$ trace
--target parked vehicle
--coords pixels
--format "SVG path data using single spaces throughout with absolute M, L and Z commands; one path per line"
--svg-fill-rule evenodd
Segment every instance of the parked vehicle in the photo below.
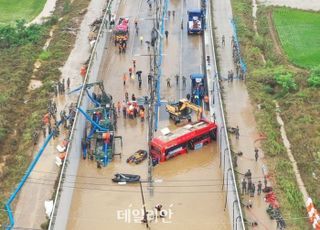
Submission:
M 199 34 L 203 33 L 204 27 L 204 15 L 203 10 L 197 9 L 193 9 L 195 10 L 190 10 L 186 13 L 188 13 L 188 20 L 187 24 L 188 34 Z
M 118 182 L 116 183 L 120 182 L 133 183 L 138 182 L 140 181 L 140 177 L 139 175 L 129 174 L 128 174 L 119 173 L 115 174 L 113 179 L 111 180 L 114 182 Z
M 188 149 L 190 150 L 194 150 L 198 149 L 216 139 L 217 126 L 215 122 L 211 122 L 206 120 L 200 120 L 200 121 L 192 123 L 171 131 L 167 128 L 161 130 L 162 135 L 153 138 L 151 142 L 151 155 L 154 162 L 163 162 L 171 158 L 181 154 L 187 153 Z
M 147 151 L 145 150 L 139 150 L 137 151 L 132 155 L 128 158 L 126 162 L 129 163 L 133 163 L 138 164 L 145 160 L 147 157 Z

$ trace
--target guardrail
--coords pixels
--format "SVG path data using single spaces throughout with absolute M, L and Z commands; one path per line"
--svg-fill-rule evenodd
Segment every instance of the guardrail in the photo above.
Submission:
M 81 116 L 78 110 L 77 110 L 70 137 L 70 143 L 67 148 L 65 161 L 63 163 L 56 191 L 53 208 L 50 218 L 48 229 L 66 229 L 72 198 L 76 177 L 68 178 L 68 186 L 64 186 L 64 178 L 70 175 L 76 175 L 81 157 L 81 141 L 84 135 L 85 129 L 85 118 Z M 105 51 L 106 42 L 110 39 L 110 32 L 108 29 L 111 14 L 114 14 L 118 7 L 119 0 L 108 0 L 105 12 L 98 32 L 96 41 L 92 50 L 85 78 L 83 84 L 90 82 L 88 81 L 94 82 L 98 79 L 99 69 L 103 55 Z M 85 111 L 88 107 L 89 101 L 88 97 L 84 97 L 85 88 L 83 86 L 78 99 L 77 108 L 82 107 Z
M 233 166 L 230 145 L 227 133 L 227 128 L 225 120 L 220 88 L 218 71 L 217 67 L 214 42 L 213 37 L 213 30 L 210 0 L 207 4 L 206 16 L 207 20 L 207 27 L 204 33 L 203 39 L 204 45 L 204 49 L 205 69 L 207 77 L 208 92 L 210 108 L 211 120 L 215 120 L 220 125 L 217 136 L 218 146 L 218 151 L 220 155 L 220 165 L 223 175 L 223 180 L 222 191 L 224 188 L 226 192 L 224 212 L 228 206 L 230 220 L 230 224 L 232 224 L 232 229 L 245 229 L 244 222 L 239 195 L 236 182 Z M 207 59 L 208 55 L 210 59 Z

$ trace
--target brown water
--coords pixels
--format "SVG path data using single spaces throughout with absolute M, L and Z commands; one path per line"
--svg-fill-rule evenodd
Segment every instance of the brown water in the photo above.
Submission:
M 154 184 L 151 189 L 147 183 L 143 183 L 143 188 L 147 209 L 153 209 L 156 204 L 161 203 L 166 211 L 172 211 L 171 215 L 163 219 L 157 219 L 150 222 L 151 229 L 230 229 L 228 214 L 228 210 L 224 211 L 225 194 L 221 191 L 222 185 L 222 178 L 219 167 L 219 156 L 216 152 L 216 143 L 206 146 L 202 149 L 174 158 L 155 167 L 153 173 Z M 128 165 L 124 160 L 138 149 L 147 149 L 147 131 L 148 125 L 138 120 L 124 120 L 121 115 L 118 121 L 118 135 L 122 135 L 124 142 L 121 159 L 117 156 L 108 166 L 99 170 L 92 161 L 81 161 L 69 219 L 68 229 L 144 229 L 145 227 L 141 222 L 142 216 L 142 209 L 141 193 L 138 185 L 120 185 L 110 182 L 113 175 L 117 172 L 139 174 L 143 181 L 147 179 L 147 161 L 137 165 Z M 137 96 L 148 95 L 147 82 L 147 75 L 149 67 L 149 58 L 145 56 L 135 56 L 139 54 L 148 54 L 147 47 L 140 44 L 139 38 L 134 35 L 133 23 L 128 44 L 127 54 L 118 54 L 118 50 L 111 44 L 106 53 L 100 71 L 100 78 L 104 80 L 106 91 L 112 95 L 115 101 L 122 101 L 124 97 L 124 90 L 128 91 L 129 95 L 133 93 Z M 169 41 L 165 42 L 164 49 L 165 56 L 163 62 L 163 76 L 171 76 L 181 71 L 187 75 L 200 70 L 201 38 L 196 36 L 188 37 L 185 30 L 182 37 L 180 29 L 180 10 L 181 1 L 171 1 L 170 10 L 176 9 L 175 21 L 171 18 L 169 22 Z M 148 7 L 144 0 L 140 6 L 135 0 L 128 0 L 121 3 L 118 15 L 124 16 L 131 15 L 142 17 L 148 16 Z M 137 80 L 129 80 L 126 87 L 123 87 L 122 76 L 132 64 L 133 57 L 137 62 L 137 70 L 142 70 L 143 89 L 139 91 Z M 189 87 L 183 92 L 180 85 L 176 86 L 174 78 L 170 79 L 172 87 L 168 89 L 165 82 L 166 77 L 162 77 L 162 97 L 167 98 L 179 99 L 179 95 L 188 92 Z M 148 20 L 139 21 L 140 31 L 146 40 L 149 36 L 152 21 Z M 168 115 L 161 109 L 160 116 L 159 129 L 170 125 L 170 128 L 175 128 L 168 119 Z M 194 8 L 198 5 L 197 1 L 186 1 L 189 7 Z M 188 50 L 181 52 L 180 42 Z M 120 151 L 119 145 L 116 152 Z M 192 51 L 192 56 L 188 51 Z

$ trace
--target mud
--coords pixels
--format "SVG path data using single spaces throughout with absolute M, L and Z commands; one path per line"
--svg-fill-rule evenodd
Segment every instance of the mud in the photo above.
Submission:
M 310 10 L 319 11 L 320 9 L 320 1 L 318 0 L 303 0 L 305 1 L 297 0 L 258 0 L 259 3 L 267 5 L 284 6 L 300 9 L 306 10 Z
M 42 82 L 38 80 L 31 79 L 30 83 L 28 87 L 28 90 L 31 91 L 36 89 L 42 86 Z
M 162 220 L 158 218 L 150 223 L 151 229 L 230 229 L 227 210 L 224 211 L 225 194 L 222 190 L 222 178 L 219 167 L 219 156 L 216 151 L 216 143 L 206 146 L 202 149 L 174 158 L 155 167 L 153 173 L 154 182 L 152 187 L 147 183 L 143 183 L 143 188 L 147 209 L 153 209 L 156 204 L 161 203 L 164 209 L 173 213 Z M 114 184 L 110 181 L 114 174 L 119 172 L 137 174 L 141 175 L 142 180 L 147 180 L 147 174 L 148 170 L 146 161 L 138 165 L 128 165 L 124 160 L 138 149 L 147 149 L 147 133 L 148 123 L 139 121 L 123 119 L 121 114 L 118 123 L 118 135 L 122 135 L 124 143 L 123 148 L 115 151 L 122 151 L 122 159 L 117 156 L 108 166 L 102 169 L 97 169 L 95 163 L 88 160 L 81 161 L 79 169 L 69 218 L 68 229 L 105 229 L 142 229 L 146 227 L 141 224 L 142 214 L 142 204 L 140 190 L 138 185 L 122 185 Z M 173 75 L 183 73 L 188 78 L 191 73 L 200 72 L 201 38 L 197 36 L 188 37 L 185 29 L 181 35 L 180 20 L 183 14 L 186 23 L 186 14 L 181 9 L 182 1 L 171 1 L 170 10 L 176 10 L 175 19 L 171 18 L 167 22 L 169 34 L 169 40 L 164 42 L 163 76 L 161 82 L 161 95 L 168 100 L 176 100 L 190 91 L 190 79 L 185 90 L 181 88 L 180 84 L 176 85 Z M 114 101 L 122 101 L 124 97 L 124 92 L 128 90 L 129 96 L 133 93 L 138 97 L 149 94 L 147 86 L 147 75 L 149 71 L 149 56 L 140 56 L 148 54 L 147 47 L 140 44 L 138 37 L 134 33 L 134 26 L 132 22 L 127 54 L 118 54 L 118 50 L 110 43 L 100 69 L 100 77 L 104 82 L 107 92 L 113 95 Z M 123 16 L 130 15 L 134 18 L 150 17 L 147 3 L 143 1 L 128 0 L 120 4 L 118 15 Z M 142 90 L 138 90 L 138 81 L 130 79 L 127 83 L 123 88 L 122 76 L 132 64 L 132 59 L 136 60 L 137 66 L 136 70 L 142 70 Z M 139 20 L 140 33 L 147 41 L 152 27 L 152 20 Z M 161 109 L 159 129 L 168 126 L 174 130 L 175 126 L 168 120 L 168 114 Z M 198 6 L 198 2 L 194 0 L 185 1 L 188 7 L 194 8 Z M 165 78 L 171 76 L 171 88 L 167 88 Z

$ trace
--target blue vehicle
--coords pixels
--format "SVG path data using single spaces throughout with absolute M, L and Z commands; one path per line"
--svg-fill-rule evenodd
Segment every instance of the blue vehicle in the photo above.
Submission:
M 204 16 L 204 11 L 199 9 L 193 9 L 195 10 L 190 10 L 186 13 L 188 13 L 188 20 L 187 24 L 188 34 L 199 34 L 203 33 L 204 27 L 204 20 L 205 14 Z
M 205 79 L 205 75 L 203 74 L 192 74 L 190 75 L 191 81 L 191 102 L 199 106 L 201 106 L 205 93 L 205 85 L 204 83 Z

